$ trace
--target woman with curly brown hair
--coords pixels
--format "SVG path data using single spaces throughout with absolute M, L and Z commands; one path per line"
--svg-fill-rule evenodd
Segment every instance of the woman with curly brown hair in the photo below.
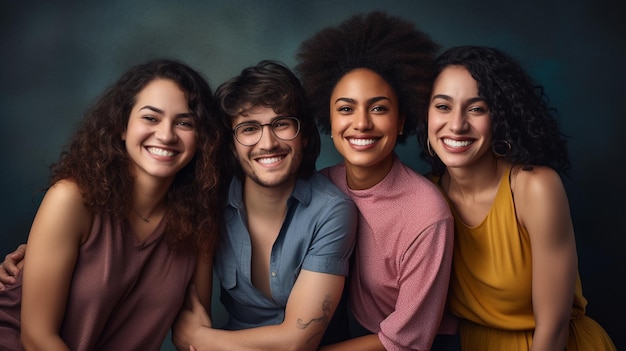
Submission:
M 577 268 L 577 257 L 574 233 L 567 196 L 559 174 L 565 174 L 569 166 L 566 144 L 542 92 L 516 60 L 495 48 L 464 46 L 449 49 L 440 56 L 434 65 L 436 73 L 427 118 L 420 126 L 420 137 L 426 151 L 424 155 L 433 165 L 433 178 L 446 195 L 455 218 L 455 245 L 449 303 L 451 311 L 461 319 L 460 333 L 463 350 L 615 350 L 613 343 L 601 326 L 585 315 L 586 300 L 583 296 Z
M 299 62 L 296 69 L 300 76 L 314 114 L 322 130 L 330 134 L 336 149 L 343 156 L 344 162 L 321 171 L 354 200 L 359 210 L 357 242 L 347 288 L 350 340 L 327 346 L 323 350 L 357 349 L 362 350 L 426 350 L 455 349 L 456 322 L 447 318 L 441 323 L 444 314 L 453 250 L 453 218 L 442 194 L 431 182 L 402 163 L 394 152 L 395 145 L 415 133 L 419 114 L 426 111 L 430 88 L 431 65 L 439 46 L 407 20 L 379 12 L 351 17 L 337 26 L 323 29 L 301 45 L 297 55 Z
M 222 136 L 214 115 L 216 107 L 210 87 L 201 75 L 183 63 L 171 60 L 155 60 L 132 68 L 104 93 L 85 117 L 58 161 L 51 166 L 50 185 L 37 212 L 29 234 L 24 269 L 17 282 L 0 293 L 0 336 L 4 347 L 11 350 L 30 349 L 62 350 L 129 349 L 158 350 L 184 301 L 186 288 L 192 280 L 208 308 L 210 300 L 212 254 L 221 222 L 219 196 L 220 175 L 215 165 Z

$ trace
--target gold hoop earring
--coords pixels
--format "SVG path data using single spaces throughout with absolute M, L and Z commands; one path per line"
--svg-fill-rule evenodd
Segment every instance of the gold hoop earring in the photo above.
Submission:
M 428 154 L 432 157 L 434 157 L 437 155 L 432 151 L 431 146 L 428 138 L 426 142 L 427 150 Z
M 501 141 L 496 141 L 492 143 L 492 151 L 494 155 L 498 158 L 502 158 L 507 156 L 511 150 L 513 148 L 512 147 L 511 143 L 506 140 L 499 140 Z

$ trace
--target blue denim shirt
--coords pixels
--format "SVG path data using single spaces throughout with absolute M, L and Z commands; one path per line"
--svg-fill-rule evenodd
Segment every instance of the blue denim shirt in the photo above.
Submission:
M 357 221 L 357 211 L 353 202 L 323 175 L 316 173 L 310 178 L 298 180 L 288 201 L 286 218 L 271 251 L 270 266 L 270 285 L 273 298 L 269 298 L 253 286 L 251 278 L 251 246 L 242 194 L 242 183 L 236 179 L 231 182 L 229 193 L 229 201 L 224 213 L 225 227 L 215 258 L 214 268 L 221 285 L 221 301 L 229 315 L 226 329 L 242 329 L 267 325 L 279 324 L 283 321 L 286 305 L 290 294 L 301 269 L 306 270 L 347 276 L 349 271 L 349 260 L 354 247 Z

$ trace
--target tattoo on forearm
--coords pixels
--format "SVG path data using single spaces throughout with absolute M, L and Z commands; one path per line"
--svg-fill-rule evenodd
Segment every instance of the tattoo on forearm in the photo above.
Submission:
M 324 331 L 328 325 L 332 317 L 332 313 L 333 303 L 329 295 L 326 295 L 321 307 L 321 316 L 316 318 L 312 318 L 309 322 L 305 322 L 300 318 L 297 319 L 297 327 L 300 329 L 305 329 L 314 323 L 321 323 Z M 322 333 L 318 332 L 308 339 L 309 343 Z
M 333 304 L 331 300 L 329 295 L 326 296 L 322 304 L 321 312 L 322 314 L 320 317 L 314 318 L 307 322 L 303 322 L 301 318 L 298 318 L 297 323 L 297 327 L 300 329 L 305 329 L 314 323 L 322 323 L 325 328 L 328 324 L 332 316 L 332 308 Z

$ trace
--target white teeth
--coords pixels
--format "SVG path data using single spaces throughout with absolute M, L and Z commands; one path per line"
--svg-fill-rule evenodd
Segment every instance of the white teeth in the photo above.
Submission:
M 258 159 L 258 163 L 259 162 L 263 164 L 269 164 L 280 161 L 281 159 L 281 157 L 273 157 L 269 158 L 262 158 Z
M 169 150 L 165 150 L 160 148 L 152 147 L 147 148 L 147 149 L 151 154 L 159 156 L 169 157 L 173 157 L 175 154 L 175 152 Z
M 473 142 L 469 140 L 465 140 L 461 141 L 449 139 L 443 139 L 443 142 L 447 145 L 453 147 L 464 147 L 469 145 Z
M 351 144 L 359 146 L 370 145 L 376 142 L 376 139 L 348 139 L 348 140 Z

